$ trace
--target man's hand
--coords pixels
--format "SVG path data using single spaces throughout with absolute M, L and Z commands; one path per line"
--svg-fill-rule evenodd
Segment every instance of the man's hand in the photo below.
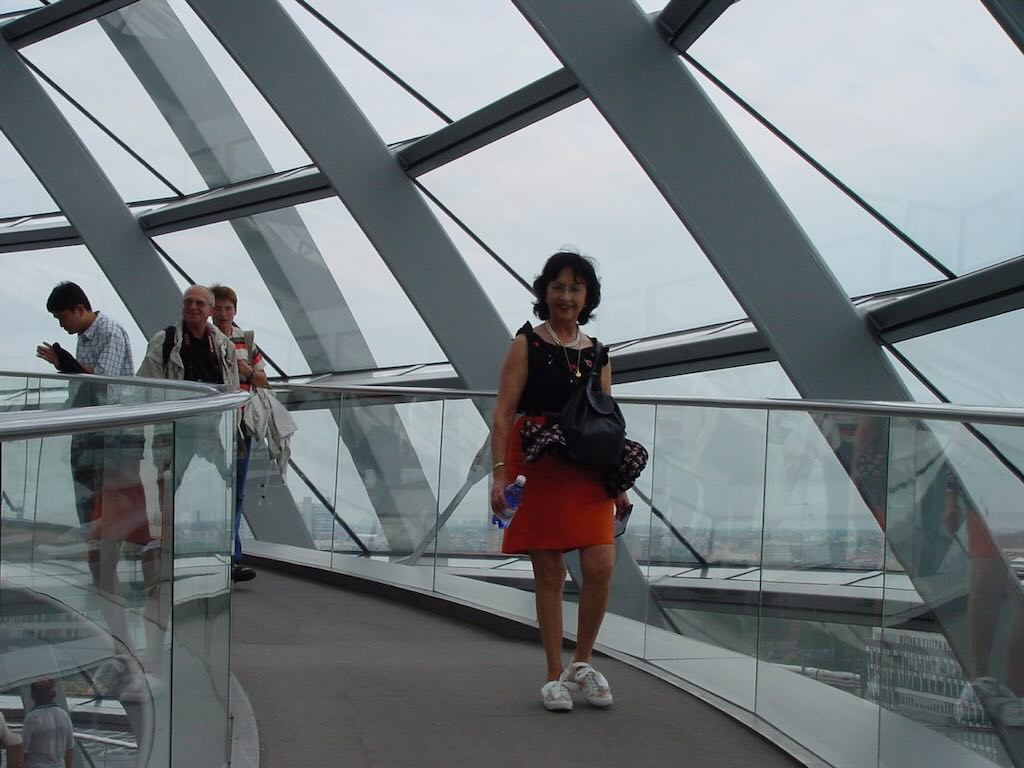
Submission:
M 237 363 L 240 381 L 244 382 L 247 381 L 253 372 L 252 366 L 242 360 L 238 360 Z
M 43 342 L 41 345 L 37 346 L 36 353 L 36 357 L 48 362 L 56 367 L 58 366 L 58 362 L 57 355 L 53 348 L 50 344 Z

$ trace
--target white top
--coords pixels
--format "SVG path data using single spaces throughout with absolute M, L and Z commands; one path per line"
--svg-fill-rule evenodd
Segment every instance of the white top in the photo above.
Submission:
M 2 714 L 0 714 L 0 746 L 6 747 L 17 746 L 22 743 L 22 738 L 9 729 Z
M 22 732 L 23 736 L 26 768 L 64 768 L 65 763 L 64 758 L 67 751 L 73 749 L 75 744 L 71 719 L 66 711 L 55 705 L 36 706 L 25 718 Z

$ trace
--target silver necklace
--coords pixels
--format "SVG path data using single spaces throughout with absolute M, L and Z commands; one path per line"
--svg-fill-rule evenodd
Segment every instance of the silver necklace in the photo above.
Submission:
M 576 327 L 576 334 L 574 339 L 571 342 L 563 343 L 548 321 L 545 319 L 544 324 L 548 332 L 554 341 L 561 347 L 577 347 L 580 341 L 580 328 L 578 324 Z

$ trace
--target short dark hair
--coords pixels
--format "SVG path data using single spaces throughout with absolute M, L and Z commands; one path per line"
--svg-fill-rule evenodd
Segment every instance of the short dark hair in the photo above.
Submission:
M 47 301 L 46 308 L 52 314 L 65 310 L 73 309 L 79 305 L 84 306 L 86 310 L 93 311 L 88 298 L 82 288 L 74 282 L 66 281 L 57 285 L 51 292 Z
M 601 300 L 601 287 L 593 261 L 577 253 L 569 251 L 559 251 L 550 257 L 533 283 L 533 289 L 536 299 L 533 310 L 535 315 L 542 320 L 549 320 L 550 314 L 545 298 L 548 286 L 565 268 L 570 268 L 576 280 L 583 280 L 586 284 L 586 303 L 578 318 L 578 323 L 583 326 L 594 316 L 594 312 Z
M 228 301 L 237 309 L 237 294 L 232 288 L 218 284 L 210 285 L 210 290 L 214 297 L 214 303 L 221 301 Z

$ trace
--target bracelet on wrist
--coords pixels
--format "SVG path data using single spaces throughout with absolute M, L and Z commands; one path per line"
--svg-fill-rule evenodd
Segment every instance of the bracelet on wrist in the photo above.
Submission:
M 498 462 L 493 465 L 492 468 L 492 473 L 496 471 L 501 468 L 506 466 L 506 462 L 501 461 L 503 462 Z

